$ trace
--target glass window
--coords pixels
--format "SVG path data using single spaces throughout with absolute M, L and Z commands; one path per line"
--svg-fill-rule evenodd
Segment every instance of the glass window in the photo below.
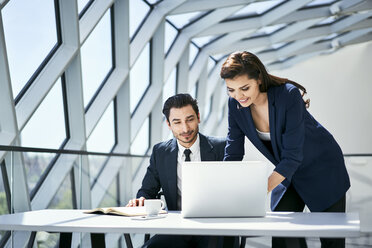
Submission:
M 181 29 L 187 25 L 187 24 L 191 23 L 197 19 L 201 16 L 206 12 L 202 12 L 198 11 L 199 12 L 192 12 L 183 14 L 171 15 L 167 17 L 167 21 L 168 20 L 179 29 Z
M 11 80 L 12 82 L 13 96 L 16 97 L 21 90 L 56 44 L 58 40 L 57 35 L 54 1 L 48 1 L 36 0 L 32 1 L 22 0 L 13 0 L 8 2 L 2 10 L 2 14 L 9 66 Z
M 208 74 L 212 71 L 216 64 L 216 61 L 211 57 L 209 57 L 208 60 Z
M 63 182 L 54 197 L 50 203 L 48 207 L 48 209 L 73 209 L 72 185 L 71 181 L 72 175 L 71 171 L 65 178 Z
M 198 47 L 202 47 L 218 37 L 217 35 L 212 35 L 208 36 L 205 36 L 194 38 L 193 37 L 192 42 L 196 44 Z
M 83 82 L 83 86 L 84 106 L 88 104 L 97 90 L 104 80 L 112 68 L 112 52 L 111 29 L 111 14 L 109 9 L 94 29 L 87 39 L 83 45 L 81 49 L 82 77 Z
M 106 192 L 106 193 L 101 202 L 99 205 L 99 207 L 108 207 L 119 206 L 118 191 L 118 177 L 115 177 L 113 181 Z
M 115 132 L 114 115 L 114 111 L 113 104 L 112 102 L 107 108 L 98 123 L 89 137 L 87 141 L 87 151 L 102 152 L 106 153 L 110 152 L 115 144 Z
M 131 145 L 130 152 L 131 154 L 142 155 L 146 154 L 147 151 L 149 147 L 149 134 L 150 136 L 149 129 L 149 118 L 148 116 L 142 125 L 136 137 L 132 143 Z
M 266 26 L 261 28 L 256 31 L 257 34 L 268 35 L 273 33 L 286 26 L 286 24 L 278 24 L 276 25 Z
M 166 82 L 163 87 L 163 103 L 162 101 L 163 105 L 167 99 L 172 96 L 176 94 L 176 75 L 177 71 L 176 67 L 172 70 L 171 74 Z
M 130 22 L 129 20 L 130 25 L 129 27 L 130 37 L 133 38 L 137 30 L 140 26 L 141 24 L 144 20 L 150 8 L 144 1 L 138 0 L 130 0 L 129 5 L 130 8 L 129 11 Z
M 203 119 L 204 121 L 208 119 L 211 113 L 212 109 L 213 95 L 208 99 L 207 100 L 204 107 L 204 113 L 202 113 L 204 117 Z
M 167 54 L 167 53 L 174 41 L 177 36 L 178 32 L 178 30 L 172 25 L 167 21 L 165 23 L 165 33 L 164 50 L 165 54 Z
M 197 92 L 198 94 L 197 90 L 198 92 L 198 86 L 199 82 L 197 82 L 194 86 L 192 92 L 191 90 L 190 94 L 195 100 L 197 97 Z
M 1 171 L 2 166 L 6 166 L 2 163 L 0 163 L 0 215 L 6 214 L 10 213 L 9 212 L 6 195 L 5 192 L 4 184 L 3 180 L 2 169 Z M 0 230 L 0 242 L 2 238 L 5 235 L 6 231 L 2 230 Z
M 78 13 L 82 13 L 80 12 L 86 7 L 89 2 L 93 2 L 93 0 L 77 0 L 78 8 Z
M 145 47 L 137 60 L 131 69 L 130 74 L 130 109 L 131 113 L 133 113 L 140 100 L 146 91 L 150 84 L 150 42 Z
M 107 156 L 89 155 L 88 154 L 89 164 L 89 171 L 90 183 L 92 187 L 96 181 L 95 181 L 98 177 L 105 164 L 107 163 L 108 159 L 108 157 Z
M 197 55 L 198 55 L 199 49 L 195 44 L 191 43 L 190 42 L 189 57 L 189 65 L 191 66 L 193 63 Z
M 26 171 L 28 188 L 30 188 L 29 189 L 30 194 L 38 182 L 40 178 L 48 167 L 52 160 L 55 156 L 57 154 L 47 153 L 38 153 L 26 152 L 28 153 L 23 153 L 23 157 Z
M 115 130 L 114 113 L 113 102 L 108 107 L 90 136 L 87 141 L 87 151 L 110 153 L 113 148 L 115 144 Z M 107 156 L 88 155 L 89 163 L 89 168 L 90 182 L 93 183 L 96 178 L 107 160 Z
M 71 173 L 67 175 L 55 196 L 54 197 L 48 207 L 50 209 L 73 209 L 72 189 L 71 178 Z M 50 233 L 46 232 L 42 231 L 44 232 L 37 232 L 35 239 L 36 244 L 37 242 L 37 247 L 56 247 L 58 244 L 59 238 L 59 234 L 57 233 Z
M 48 94 L 39 106 L 26 125 L 23 129 L 21 133 L 21 145 L 28 147 L 34 147 L 58 149 L 66 138 L 66 134 L 64 108 L 61 83 L 61 80 L 59 79 L 52 88 Z
M 224 53 L 219 53 L 221 54 L 217 54 L 213 55 L 213 57 L 216 61 L 220 61 L 222 59 L 226 59 L 224 58 L 228 56 Z

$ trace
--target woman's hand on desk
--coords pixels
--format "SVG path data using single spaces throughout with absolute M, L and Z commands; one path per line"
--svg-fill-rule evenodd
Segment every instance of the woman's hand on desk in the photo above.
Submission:
M 268 182 L 268 193 L 270 192 L 283 181 L 285 180 L 285 176 L 284 178 L 282 175 L 275 171 L 274 170 L 270 176 L 269 175 Z
M 143 197 L 141 197 L 139 198 L 130 200 L 126 206 L 127 207 L 133 207 L 140 206 L 144 206 L 144 202 L 145 198 Z

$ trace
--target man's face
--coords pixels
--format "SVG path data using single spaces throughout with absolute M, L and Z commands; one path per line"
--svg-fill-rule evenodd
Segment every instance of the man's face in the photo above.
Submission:
M 174 136 L 179 142 L 183 146 L 187 148 L 191 147 L 196 140 L 199 129 L 198 130 L 198 125 L 200 122 L 200 115 L 197 115 L 191 105 L 186 106 L 181 108 L 171 108 L 169 116 L 169 123 L 167 120 L 167 123 Z

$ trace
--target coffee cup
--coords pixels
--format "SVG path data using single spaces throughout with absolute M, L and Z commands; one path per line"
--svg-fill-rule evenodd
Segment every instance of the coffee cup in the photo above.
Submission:
M 145 211 L 148 216 L 151 216 L 158 215 L 160 210 L 164 207 L 164 202 L 162 200 L 158 199 L 148 199 L 144 201 Z

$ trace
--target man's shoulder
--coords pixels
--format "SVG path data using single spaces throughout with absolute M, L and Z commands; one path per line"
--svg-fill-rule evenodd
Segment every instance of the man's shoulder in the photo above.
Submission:
M 206 138 L 211 144 L 216 145 L 222 145 L 224 146 L 226 142 L 226 138 L 225 137 L 217 136 L 209 136 L 201 134 L 200 135 L 200 136 Z
M 172 139 L 168 139 L 170 140 L 160 142 L 155 145 L 154 146 L 153 150 L 156 151 L 161 151 L 166 150 L 172 147 L 173 147 L 174 140 Z

